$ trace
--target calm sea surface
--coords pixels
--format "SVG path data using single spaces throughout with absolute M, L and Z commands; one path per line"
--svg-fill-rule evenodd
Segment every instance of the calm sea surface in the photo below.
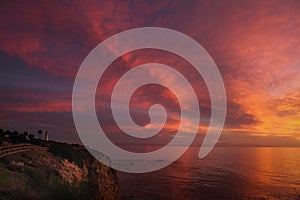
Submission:
M 171 165 L 159 171 L 143 174 L 131 174 L 119 172 L 120 183 L 121 187 L 121 194 L 123 199 L 172 199 L 176 200 L 187 199 L 269 199 L 300 199 L 300 148 L 284 148 L 262 147 L 216 147 L 206 158 L 201 160 L 197 158 L 199 148 L 192 147 L 177 161 Z

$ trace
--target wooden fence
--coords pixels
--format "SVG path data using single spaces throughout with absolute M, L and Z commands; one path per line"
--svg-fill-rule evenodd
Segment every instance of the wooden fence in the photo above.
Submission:
M 20 153 L 29 151 L 34 150 L 40 151 L 44 151 L 48 148 L 44 147 L 37 146 L 30 144 L 15 144 L 13 145 L 6 145 L 0 146 L 0 158 L 4 157 L 5 156 Z

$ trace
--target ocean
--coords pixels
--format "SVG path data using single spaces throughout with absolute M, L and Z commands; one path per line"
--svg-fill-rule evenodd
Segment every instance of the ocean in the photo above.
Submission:
M 199 159 L 198 156 L 199 147 L 191 147 L 180 159 L 167 167 L 158 171 L 140 174 L 132 174 L 121 172 L 118 173 L 120 181 L 121 193 L 122 199 L 130 200 L 155 200 L 181 200 L 189 199 L 193 200 L 206 199 L 255 199 L 259 200 L 286 199 L 300 199 L 300 148 L 270 147 L 215 147 L 211 153 L 204 159 Z

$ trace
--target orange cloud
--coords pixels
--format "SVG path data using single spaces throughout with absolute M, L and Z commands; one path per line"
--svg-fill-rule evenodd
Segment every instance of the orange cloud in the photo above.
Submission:
M 18 58 L 18 62 L 13 59 L 9 60 L 0 54 L 2 80 L 0 80 L 1 88 L 1 111 L 6 112 L 27 113 L 25 112 L 71 112 L 71 86 L 80 64 L 91 49 L 107 38 L 121 31 L 142 26 L 160 26 L 180 31 L 192 37 L 205 47 L 215 61 L 221 72 L 224 80 L 228 99 L 228 112 L 225 127 L 227 132 L 247 131 L 266 136 L 268 134 L 285 135 L 289 137 L 298 137 L 300 112 L 299 105 L 300 74 L 299 70 L 300 62 L 300 29 L 299 2 L 291 0 L 284 2 L 276 1 L 228 1 L 224 2 L 212 1 L 197 1 L 185 2 L 181 1 L 150 3 L 144 1 L 136 2 L 90 1 L 86 2 L 76 1 L 70 2 L 66 1 L 20 2 L 9 1 L 1 3 L 0 32 L 0 51 L 12 58 Z M 97 94 L 96 105 L 99 111 L 105 111 L 110 104 L 109 97 L 115 84 L 121 75 L 135 66 L 149 62 L 157 62 L 173 67 L 186 77 L 192 85 L 197 94 L 200 107 L 202 120 L 200 125 L 204 130 L 209 123 L 210 113 L 210 102 L 207 89 L 202 79 L 187 62 L 170 53 L 150 50 L 143 50 L 127 54 L 116 60 L 106 72 L 99 84 Z M 137 118 L 144 120 L 143 124 L 148 121 L 145 112 L 150 104 L 159 100 L 164 104 L 169 104 L 169 110 L 171 114 L 167 128 L 173 130 L 178 123 L 176 116 L 176 102 L 168 91 L 158 91 L 157 97 L 142 96 L 150 89 L 142 88 L 132 100 L 132 109 Z M 101 119 L 112 132 L 120 131 L 112 127 L 113 118 Z M 57 77 L 61 77 L 65 80 L 56 84 L 54 89 L 50 87 L 55 82 Z M 36 93 L 27 93 L 34 88 Z M 13 69 L 14 64 L 22 67 Z M 7 93 L 4 88 L 12 91 Z M 53 81 L 48 82 L 47 77 Z

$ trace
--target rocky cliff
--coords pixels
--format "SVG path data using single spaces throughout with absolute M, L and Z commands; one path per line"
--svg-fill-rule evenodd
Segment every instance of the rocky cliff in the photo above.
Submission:
M 119 184 L 116 171 L 102 164 L 96 160 L 83 148 L 77 145 L 71 145 L 53 142 L 49 142 L 44 149 L 40 148 L 35 150 L 34 149 L 26 152 L 10 155 L 0 158 L 0 200 L 5 199 L 53 199 L 57 200 L 62 199 L 80 199 L 111 200 L 120 199 L 119 188 Z

